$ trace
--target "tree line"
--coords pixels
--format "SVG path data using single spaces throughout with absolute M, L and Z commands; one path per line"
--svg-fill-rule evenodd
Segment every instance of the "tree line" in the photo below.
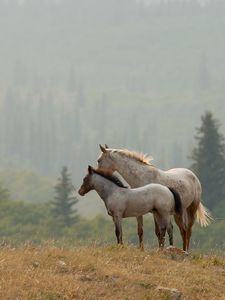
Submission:
M 168 155 L 170 164 L 175 161 L 179 164 L 185 164 L 185 157 L 182 153 L 184 148 L 183 141 L 179 144 L 168 141 L 168 146 L 163 145 L 156 137 L 160 134 L 157 124 L 151 116 L 152 110 L 148 111 L 150 104 L 146 103 L 142 105 L 135 103 L 122 103 L 118 104 L 108 100 L 108 94 L 103 94 L 91 101 L 84 84 L 75 82 L 72 70 L 68 80 L 68 88 L 59 90 L 43 88 L 41 93 L 31 88 L 24 88 L 20 86 L 10 87 L 3 93 L 0 110 L 2 115 L 0 122 L 0 163 L 2 167 L 16 167 L 32 169 L 36 169 L 43 174 L 50 175 L 57 175 L 59 165 L 69 165 L 71 169 L 76 169 L 72 176 L 76 182 L 80 179 L 78 175 L 84 169 L 80 168 L 88 156 L 91 162 L 95 160 L 98 142 L 106 140 L 111 141 L 122 147 L 139 148 L 145 147 L 144 151 L 158 154 L 158 160 L 162 165 Z M 122 127 L 124 123 L 129 127 L 129 131 Z M 121 112 L 124 116 L 122 120 L 118 117 Z M 117 128 L 121 128 L 118 135 Z M 138 126 L 141 120 L 142 125 Z M 95 152 L 90 150 L 95 148 Z M 138 108 L 138 116 L 136 113 Z

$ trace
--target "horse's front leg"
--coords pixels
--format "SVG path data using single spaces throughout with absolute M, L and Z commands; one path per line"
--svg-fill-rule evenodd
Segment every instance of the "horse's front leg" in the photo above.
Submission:
M 139 248 L 140 246 L 141 251 L 144 251 L 143 235 L 143 216 L 138 216 L 137 218 L 136 216 L 137 222 L 137 231 L 139 238 Z
M 122 218 L 119 216 L 113 216 L 113 220 L 115 225 L 115 232 L 117 239 L 117 243 L 119 244 L 123 244 L 122 237 Z

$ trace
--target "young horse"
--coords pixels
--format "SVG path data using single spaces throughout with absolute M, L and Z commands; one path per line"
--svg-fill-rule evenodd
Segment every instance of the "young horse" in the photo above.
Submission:
M 171 226 L 170 217 L 171 214 L 177 214 L 182 215 L 182 207 L 180 198 L 178 193 L 171 189 L 159 184 L 151 184 L 135 189 L 126 188 L 117 177 L 108 175 L 104 171 L 96 170 L 89 166 L 88 169 L 88 174 L 84 177 L 83 182 L 78 192 L 82 196 L 94 189 L 97 192 L 104 202 L 108 213 L 113 219 L 115 226 L 115 231 L 118 243 L 122 245 L 122 218 L 141 216 L 150 212 L 153 212 L 159 231 L 159 247 L 164 248 L 165 234 L 166 230 L 170 231 L 172 230 Z
M 181 233 L 183 242 L 183 250 L 187 251 L 189 247 L 189 243 L 192 231 L 192 226 L 196 217 L 201 226 L 207 226 L 211 218 L 210 214 L 201 202 L 201 185 L 195 174 L 189 170 L 184 168 L 176 168 L 165 171 L 159 169 L 150 164 L 151 159 L 142 154 L 141 154 L 127 150 L 117 149 L 110 149 L 107 147 L 99 146 L 102 152 L 98 160 L 98 169 L 106 169 L 112 173 L 117 170 L 132 188 L 135 188 L 143 186 L 149 183 L 157 183 L 174 188 L 179 194 L 181 198 L 183 209 L 183 218 L 178 214 L 173 215 Z M 143 246 L 143 216 L 137 217 L 138 225 L 138 231 L 140 246 Z M 155 231 L 159 239 L 159 228 L 155 219 Z

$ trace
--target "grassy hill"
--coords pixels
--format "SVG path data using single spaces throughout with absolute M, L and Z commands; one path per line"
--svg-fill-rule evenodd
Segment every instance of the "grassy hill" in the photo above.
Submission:
M 17 249 L 6 247 L 0 248 L 0 299 L 7 299 L 87 299 L 157 299 L 179 299 L 179 295 L 168 290 L 162 290 L 158 287 L 178 289 L 182 294 L 180 299 L 205 299 L 216 300 L 225 298 L 225 256 L 197 254 L 193 253 L 186 255 L 168 251 L 160 252 L 148 249 L 144 253 L 133 247 L 123 247 L 105 246 L 100 248 L 93 246 L 88 247 L 58 248 L 52 244 L 40 247 L 25 246 Z

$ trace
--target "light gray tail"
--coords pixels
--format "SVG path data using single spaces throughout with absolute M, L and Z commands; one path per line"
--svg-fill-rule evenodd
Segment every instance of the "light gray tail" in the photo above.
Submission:
M 213 218 L 211 214 L 207 208 L 203 206 L 203 205 L 200 201 L 198 208 L 196 212 L 196 217 L 197 221 L 201 226 L 202 227 L 206 227 L 210 223 Z
M 179 193 L 174 189 L 170 187 L 169 188 L 169 189 L 172 193 L 174 197 L 175 205 L 175 210 L 176 214 L 182 215 L 183 211 L 183 209 L 181 199 Z

